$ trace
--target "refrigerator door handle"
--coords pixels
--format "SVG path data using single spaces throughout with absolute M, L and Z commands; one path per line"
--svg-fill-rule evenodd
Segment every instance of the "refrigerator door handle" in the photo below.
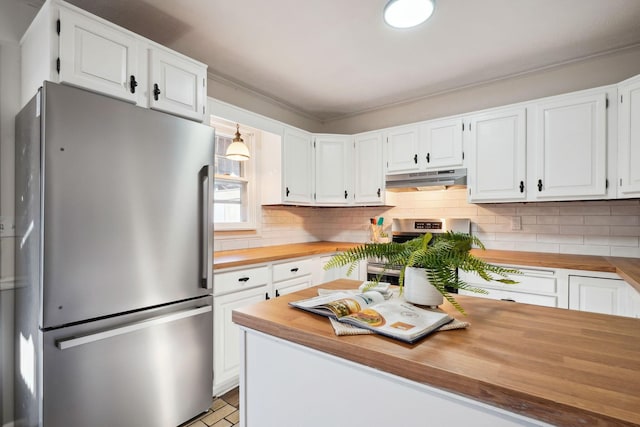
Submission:
M 213 257 L 212 232 L 211 227 L 213 219 L 211 218 L 212 190 L 212 180 L 210 174 L 211 166 L 206 165 L 200 170 L 201 200 L 201 210 L 202 220 L 200 233 L 201 269 L 200 287 L 207 289 L 212 289 L 212 265 Z
M 106 339 L 144 329 L 186 318 L 195 316 L 212 311 L 212 308 L 210 304 L 199 308 L 183 310 L 168 314 L 125 325 L 111 329 L 83 336 L 66 339 L 56 340 L 56 346 L 61 350 L 63 350 L 82 345 Z

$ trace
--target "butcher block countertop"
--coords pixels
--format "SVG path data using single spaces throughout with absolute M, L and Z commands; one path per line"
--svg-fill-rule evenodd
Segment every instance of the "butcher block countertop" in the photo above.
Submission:
M 214 257 L 213 266 L 214 270 L 219 269 L 282 260 L 290 258 L 302 257 L 343 251 L 360 245 L 360 243 L 338 242 L 332 242 L 323 241 L 316 242 L 271 246 L 256 248 L 214 252 Z
M 558 268 L 616 273 L 633 287 L 640 292 L 640 259 L 634 258 L 612 257 L 547 253 L 473 249 L 473 254 L 491 263 L 553 268 Z M 271 246 L 256 248 L 214 252 L 213 270 L 294 258 L 342 251 L 359 245 L 362 243 L 346 242 L 325 242 L 318 242 Z
M 233 321 L 239 325 L 402 377 L 468 397 L 513 412 L 560 426 L 625 426 L 640 425 L 640 320 L 636 319 L 463 296 L 456 297 L 468 313 L 466 317 L 461 315 L 447 302 L 441 307 L 456 317 L 470 322 L 470 328 L 437 332 L 414 344 L 408 344 L 378 335 L 336 336 L 327 318 L 290 307 L 287 302 L 315 296 L 318 289 L 314 287 L 249 306 L 233 310 Z M 356 288 L 361 282 L 343 279 L 319 286 L 338 289 Z

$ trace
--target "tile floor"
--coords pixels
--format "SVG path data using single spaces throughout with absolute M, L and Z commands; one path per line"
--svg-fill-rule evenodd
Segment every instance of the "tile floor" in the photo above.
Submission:
M 239 391 L 237 387 L 222 395 L 214 398 L 211 408 L 207 412 L 189 423 L 183 425 L 180 427 L 230 427 L 239 426 Z

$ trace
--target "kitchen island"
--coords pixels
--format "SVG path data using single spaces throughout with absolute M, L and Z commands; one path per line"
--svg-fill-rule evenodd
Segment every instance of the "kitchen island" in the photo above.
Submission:
M 640 320 L 628 318 L 462 296 L 456 297 L 468 313 L 469 328 L 435 333 L 413 345 L 376 335 L 336 336 L 327 318 L 288 307 L 288 302 L 317 295 L 317 287 L 305 290 L 236 310 L 232 318 L 242 329 L 243 365 L 241 371 L 241 418 L 247 426 L 327 426 L 360 425 L 383 426 L 462 425 L 509 426 L 513 425 L 606 426 L 640 426 Z M 355 288 L 361 282 L 342 279 L 319 286 L 340 289 Z M 446 303 L 441 308 L 459 318 L 463 317 Z

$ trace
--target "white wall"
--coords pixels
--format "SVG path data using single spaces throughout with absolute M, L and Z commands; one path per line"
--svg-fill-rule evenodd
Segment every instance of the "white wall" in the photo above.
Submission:
M 37 12 L 36 7 L 19 0 L 0 0 L 0 216 L 14 218 L 14 117 L 19 110 L 20 96 L 19 39 Z M 9 425 L 13 419 L 13 302 L 14 297 L 13 284 L 13 237 L 1 236 L 0 241 L 0 401 L 0 424 Z
M 258 236 L 240 236 L 216 240 L 216 250 L 237 249 L 321 240 L 357 242 L 366 242 L 369 238 L 369 218 L 381 216 L 385 218 L 385 228 L 390 229 L 392 218 L 434 218 L 445 217 L 470 218 L 472 222 L 472 231 L 490 249 L 629 257 L 640 258 L 640 199 L 601 201 L 483 204 L 467 204 L 465 189 L 452 189 L 444 191 L 387 193 L 387 204 L 392 206 L 380 207 L 327 208 L 272 206 L 262 208 L 262 234 Z M 522 230 L 511 231 L 511 217 L 520 217 Z
M 616 83 L 640 73 L 640 46 L 613 52 L 608 54 L 545 69 L 432 96 L 327 122 L 323 123 L 322 132 L 350 134 L 468 112 L 585 89 Z
M 313 132 L 320 132 L 322 124 L 319 120 L 301 113 L 297 112 L 288 106 L 239 86 L 236 85 L 229 81 L 210 74 L 208 77 L 207 86 L 208 96 L 244 109 L 305 130 Z

